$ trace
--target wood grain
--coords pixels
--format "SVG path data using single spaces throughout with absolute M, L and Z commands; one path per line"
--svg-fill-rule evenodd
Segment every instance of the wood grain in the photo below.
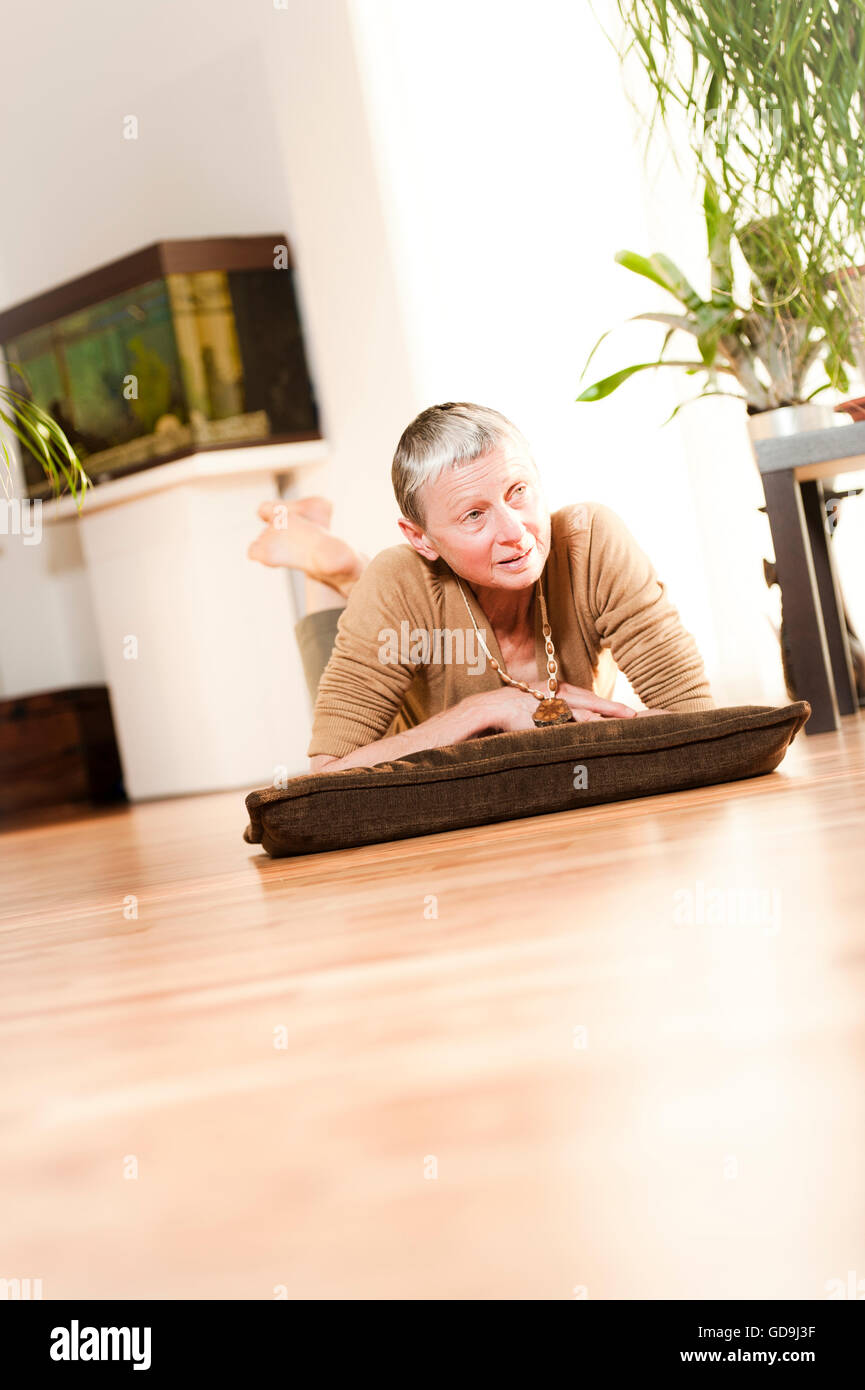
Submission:
M 271 860 L 243 842 L 243 792 L 158 802 L 35 825 L 2 836 L 2 1025 L 0 1278 L 42 1278 L 44 1298 L 343 1298 L 683 1298 L 826 1298 L 829 1280 L 865 1279 L 865 1091 L 863 1073 L 865 734 L 858 714 L 835 732 L 797 740 L 778 772 L 750 781 L 298 860 Z

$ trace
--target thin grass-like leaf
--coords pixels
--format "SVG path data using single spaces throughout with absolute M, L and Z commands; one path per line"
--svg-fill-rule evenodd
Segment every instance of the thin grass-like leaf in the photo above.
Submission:
M 60 495 L 62 478 L 75 499 L 80 511 L 86 490 L 93 485 L 65 433 L 53 418 L 33 401 L 7 385 L 0 385 L 0 400 L 6 407 L 0 406 L 0 422 L 40 464 L 56 495 Z M 3 449 L 8 471 L 11 478 L 11 467 L 4 442 Z M 9 363 L 23 375 L 16 363 Z
M 685 406 L 692 404 L 697 401 L 713 396 L 721 396 L 745 402 L 746 397 L 737 393 L 717 390 L 707 390 L 685 400 L 676 405 L 672 412 L 662 423 L 662 427 L 670 423 Z

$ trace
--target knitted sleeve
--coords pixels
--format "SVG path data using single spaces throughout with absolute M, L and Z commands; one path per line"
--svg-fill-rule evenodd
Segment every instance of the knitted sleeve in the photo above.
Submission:
M 620 517 L 608 507 L 597 503 L 590 509 L 587 579 L 587 603 L 601 646 L 610 648 L 617 665 L 647 707 L 675 711 L 701 710 L 715 708 L 704 665 L 692 634 L 686 630 L 653 566 Z
M 389 728 L 420 663 L 412 659 L 411 630 L 430 626 L 424 587 L 417 562 L 423 560 L 407 544 L 387 548 L 372 559 L 353 588 L 340 618 L 333 652 L 322 675 L 313 712 L 312 737 L 307 754 L 340 757 L 382 738 Z

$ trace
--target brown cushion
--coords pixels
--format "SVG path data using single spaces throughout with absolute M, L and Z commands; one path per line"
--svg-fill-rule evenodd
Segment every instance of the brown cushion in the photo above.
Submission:
M 261 843 L 270 856 L 300 855 L 428 834 L 753 777 L 774 770 L 812 711 L 806 700 L 781 707 L 746 706 L 569 724 L 524 732 L 494 733 L 449 746 L 420 752 L 373 767 L 297 776 L 285 785 L 251 792 L 245 800 L 251 821 L 243 837 L 250 843 Z

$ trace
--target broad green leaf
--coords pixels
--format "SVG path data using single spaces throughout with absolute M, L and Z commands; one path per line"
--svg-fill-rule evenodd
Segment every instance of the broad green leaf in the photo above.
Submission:
M 688 362 L 656 359 L 658 360 L 633 365 L 610 375 L 593 384 L 576 398 L 577 402 L 589 402 L 605 398 L 610 395 L 635 373 L 661 366 L 671 366 L 693 372 L 706 370 L 703 362 Z

